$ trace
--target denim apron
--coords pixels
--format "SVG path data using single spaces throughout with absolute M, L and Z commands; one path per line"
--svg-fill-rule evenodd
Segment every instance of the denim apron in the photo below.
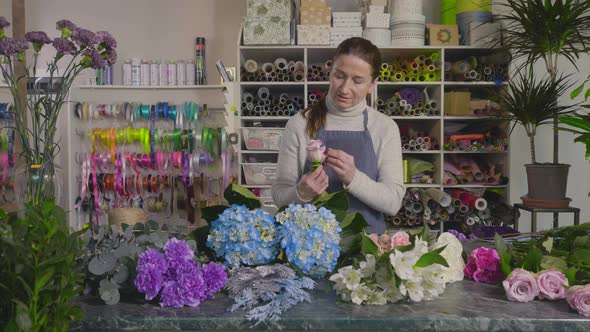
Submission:
M 364 131 L 326 130 L 321 127 L 317 135 L 317 139 L 322 141 L 324 145 L 328 148 L 341 150 L 353 156 L 356 168 L 368 176 L 372 180 L 377 181 L 379 172 L 377 158 L 370 134 L 367 128 L 368 118 L 368 113 L 366 109 L 363 111 L 364 123 Z M 368 233 L 380 233 L 384 232 L 386 228 L 384 220 L 384 215 L 380 212 L 373 209 L 352 195 L 347 193 L 350 212 L 359 212 L 365 219 L 369 225 L 365 230 Z M 333 170 L 328 167 L 323 168 L 329 177 L 329 184 L 327 192 L 332 193 L 343 189 L 343 184 Z M 304 169 L 305 173 L 309 172 L 311 163 L 306 161 Z

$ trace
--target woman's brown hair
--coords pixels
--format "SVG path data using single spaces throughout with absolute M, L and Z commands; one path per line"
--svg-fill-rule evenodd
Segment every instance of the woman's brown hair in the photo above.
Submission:
M 358 37 L 353 37 L 343 41 L 337 48 L 333 60 L 334 62 L 340 55 L 353 55 L 362 59 L 372 67 L 371 77 L 374 81 L 379 75 L 379 69 L 381 65 L 381 55 L 378 48 L 368 40 Z M 307 117 L 306 131 L 310 138 L 315 138 L 320 129 L 325 126 L 327 111 L 325 96 L 319 100 L 320 101 L 305 110 L 301 116 Z

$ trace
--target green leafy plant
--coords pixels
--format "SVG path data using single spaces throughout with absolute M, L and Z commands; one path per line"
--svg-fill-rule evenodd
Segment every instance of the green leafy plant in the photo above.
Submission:
M 165 225 L 161 227 L 156 221 L 149 221 L 145 223 L 139 223 L 131 226 L 126 224 L 119 225 L 103 225 L 84 231 L 81 237 L 85 244 L 78 259 L 79 265 L 84 267 L 85 277 L 84 282 L 85 286 L 84 293 L 97 295 L 107 304 L 114 304 L 118 303 L 122 295 L 138 295 L 135 288 L 134 281 L 136 273 L 137 259 L 139 254 L 149 248 L 163 248 L 166 242 L 172 237 L 182 238 L 178 232 L 173 232 Z M 189 245 L 195 250 L 196 246 L 194 241 L 188 240 Z
M 47 201 L 41 205 L 34 207 L 26 205 L 23 219 L 10 221 L 9 216 L 0 210 L 0 289 L 3 294 L 0 298 L 0 325 L 7 324 L 2 329 L 8 331 L 66 331 L 68 323 L 81 317 L 81 311 L 71 301 L 80 292 L 83 279 L 80 265 L 76 265 L 76 257 L 82 244 L 77 234 L 69 234 L 65 212 L 53 202 Z
M 524 59 L 523 67 L 530 71 L 538 61 L 542 61 L 545 65 L 552 81 L 560 81 L 557 67 L 559 58 L 563 57 L 577 69 L 576 62 L 580 55 L 586 53 L 590 46 L 590 1 L 584 0 L 507 0 L 498 4 L 500 9 L 496 19 L 503 22 L 504 26 L 502 42 L 504 46 L 511 50 L 515 59 Z M 553 153 L 553 163 L 558 163 L 558 118 L 559 114 L 555 108 L 553 115 L 554 140 Z
M 560 128 L 560 129 L 571 132 L 576 135 L 574 142 L 584 143 L 586 146 L 585 158 L 590 158 L 590 113 L 583 113 L 579 112 L 575 114 L 567 116 L 563 116 L 559 118 L 560 122 L 569 126 Z M 590 80 L 590 76 L 583 82 L 583 83 L 573 90 L 570 96 L 571 99 L 575 99 L 583 92 L 586 85 Z M 584 102 L 587 102 L 590 95 L 590 87 L 588 87 L 584 94 Z M 590 109 L 590 104 L 584 104 L 580 106 L 587 109 Z
M 516 78 L 510 81 L 507 89 L 503 90 L 493 98 L 499 106 L 509 118 L 512 124 L 512 131 L 517 124 L 523 125 L 530 142 L 531 159 L 533 164 L 537 163 L 536 158 L 534 139 L 536 135 L 536 129 L 541 125 L 546 124 L 551 122 L 555 114 L 562 115 L 573 113 L 575 106 L 571 105 L 567 106 L 558 105 L 558 99 L 571 86 L 565 82 L 566 77 L 560 77 L 554 80 L 549 78 L 545 78 L 540 80 L 536 79 L 532 71 L 525 74 L 519 73 Z
M 565 274 L 568 279 L 570 286 L 590 283 L 590 222 L 580 225 L 563 227 L 546 231 L 539 236 L 527 241 L 515 241 L 508 243 L 500 236 L 496 234 L 495 239 L 495 247 L 500 257 L 503 271 L 507 277 L 514 268 L 522 268 L 531 272 L 537 272 L 549 269 L 555 269 Z

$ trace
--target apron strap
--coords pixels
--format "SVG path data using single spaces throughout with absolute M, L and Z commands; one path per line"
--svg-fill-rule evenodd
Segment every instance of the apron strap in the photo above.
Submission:
M 363 112 L 364 122 L 364 130 L 367 131 L 368 131 L 368 112 L 366 108 Z

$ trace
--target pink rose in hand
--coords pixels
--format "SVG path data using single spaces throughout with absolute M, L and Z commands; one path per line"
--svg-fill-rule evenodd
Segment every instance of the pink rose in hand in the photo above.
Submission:
M 548 271 L 543 271 L 538 274 L 537 282 L 540 290 L 539 299 L 547 298 L 551 300 L 560 299 L 566 299 L 566 288 L 569 284 L 567 279 L 565 275 L 559 271 L 553 270 L 546 270 Z
M 567 301 L 571 308 L 575 310 L 580 314 L 587 317 L 590 317 L 590 284 L 583 286 L 574 286 L 569 289 L 567 297 Z
M 409 236 L 406 232 L 401 231 L 396 233 L 391 237 L 391 244 L 392 248 L 394 248 L 404 246 L 411 244 Z
M 307 158 L 311 163 L 317 162 L 321 163 L 324 159 L 324 155 L 326 148 L 320 140 L 310 140 L 307 145 Z
M 506 292 L 508 300 L 520 302 L 528 302 L 534 300 L 537 295 L 539 295 L 539 287 L 535 278 L 530 272 L 522 269 L 514 269 L 505 281 L 503 281 L 503 286 Z

